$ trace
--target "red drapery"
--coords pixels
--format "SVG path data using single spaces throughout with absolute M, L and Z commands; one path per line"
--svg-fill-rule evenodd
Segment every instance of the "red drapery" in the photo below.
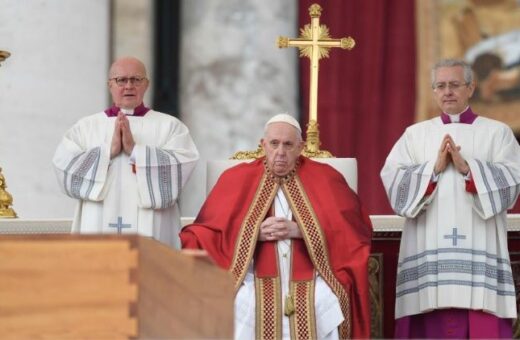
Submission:
M 415 99 L 416 53 L 414 0 L 323 0 L 319 1 L 301 0 L 299 4 L 300 29 L 304 25 L 310 23 L 308 8 L 314 3 L 318 3 L 323 9 L 319 23 L 327 25 L 332 38 L 351 36 L 356 40 L 356 47 L 350 51 L 335 48 L 330 51 L 330 58 L 320 61 L 318 107 L 318 118 L 322 144 L 321 148 L 330 151 L 337 157 L 353 157 L 358 159 L 358 193 L 369 214 L 392 214 L 379 174 L 388 153 L 393 145 L 408 126 L 414 122 Z M 309 63 L 308 58 L 301 58 L 300 66 L 301 76 L 302 123 L 308 123 Z

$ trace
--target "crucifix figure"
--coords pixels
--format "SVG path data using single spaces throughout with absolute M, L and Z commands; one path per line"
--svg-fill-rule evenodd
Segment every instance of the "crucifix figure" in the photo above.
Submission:
M 300 29 L 300 37 L 295 39 L 291 39 L 287 37 L 278 37 L 278 48 L 297 47 L 300 49 L 300 57 L 308 57 L 310 60 L 310 69 L 311 73 L 309 99 L 309 121 L 307 129 L 306 147 L 302 154 L 309 157 L 332 157 L 330 152 L 323 150 L 319 150 L 320 145 L 318 125 L 317 107 L 318 97 L 318 83 L 319 61 L 320 59 L 329 57 L 329 49 L 336 47 L 351 50 L 355 45 L 354 39 L 350 37 L 338 39 L 334 39 L 330 37 L 328 27 L 324 25 L 320 25 L 320 18 L 322 9 L 318 4 L 314 4 L 309 7 L 309 12 L 311 19 L 311 24 L 306 25 Z

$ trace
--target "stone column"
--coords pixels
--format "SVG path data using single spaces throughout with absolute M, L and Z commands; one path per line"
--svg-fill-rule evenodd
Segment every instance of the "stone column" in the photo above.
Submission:
M 124 56 L 132 56 L 140 59 L 145 65 L 149 79 L 153 79 L 153 2 L 149 0 L 113 0 L 112 27 L 112 56 L 114 60 Z M 145 105 L 152 107 L 153 82 L 151 81 L 147 92 L 144 98 Z
M 279 35 L 297 36 L 297 1 L 257 0 L 230 0 L 224 1 L 202 0 L 184 0 L 182 5 L 181 84 L 181 118 L 188 126 L 202 156 L 194 175 L 198 180 L 191 180 L 181 202 L 184 216 L 194 216 L 205 198 L 205 181 L 198 179 L 205 178 L 206 160 L 227 159 L 236 151 L 255 150 L 263 133 L 263 126 L 270 116 L 284 111 L 298 116 L 297 49 L 277 49 L 276 40 Z

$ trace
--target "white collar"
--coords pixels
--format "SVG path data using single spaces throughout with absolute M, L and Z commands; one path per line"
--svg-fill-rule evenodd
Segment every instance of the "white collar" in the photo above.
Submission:
M 468 110 L 469 106 L 468 104 L 465 109 L 460 112 L 456 114 L 446 114 L 449 116 L 452 123 L 456 123 L 460 122 L 460 118 L 461 114 Z

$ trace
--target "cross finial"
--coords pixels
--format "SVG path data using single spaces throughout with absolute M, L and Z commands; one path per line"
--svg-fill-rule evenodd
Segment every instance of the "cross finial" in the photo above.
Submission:
M 320 5 L 318 4 L 312 4 L 309 8 L 309 13 L 311 18 L 316 17 L 320 17 L 321 15 L 322 9 Z

